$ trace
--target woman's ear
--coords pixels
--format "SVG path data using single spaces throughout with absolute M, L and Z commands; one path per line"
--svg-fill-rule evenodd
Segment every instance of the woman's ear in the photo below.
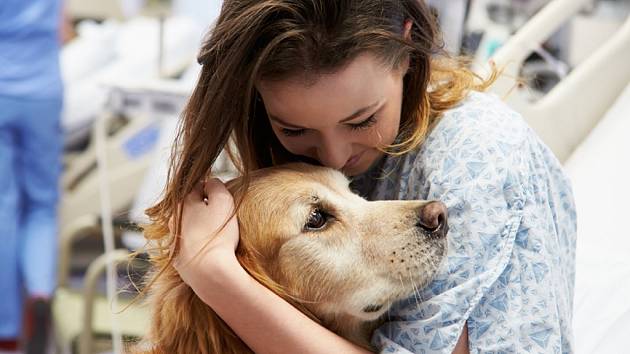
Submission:
M 404 21 L 403 30 L 403 38 L 406 40 L 411 40 L 411 35 L 412 21 L 408 19 Z
M 408 19 L 404 21 L 403 28 L 403 38 L 408 41 L 411 41 L 411 36 L 412 20 Z M 403 77 L 408 72 L 410 61 L 409 55 L 407 55 L 407 56 L 404 60 L 404 61 L 400 67 L 402 74 L 403 72 Z

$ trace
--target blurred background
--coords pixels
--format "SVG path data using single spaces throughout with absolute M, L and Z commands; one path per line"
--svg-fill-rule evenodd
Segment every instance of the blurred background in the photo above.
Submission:
M 57 225 L 59 241 L 53 264 L 38 264 L 36 252 L 22 256 L 23 267 L 38 265 L 54 272 L 54 292 L 33 295 L 27 286 L 18 290 L 14 317 L 0 313 L 0 353 L 121 353 L 123 342 L 143 335 L 149 316 L 141 301 L 134 302 L 142 276 L 147 270 L 144 240 L 136 225 L 147 221 L 143 211 L 159 199 L 166 177 L 168 159 L 179 115 L 195 85 L 200 68 L 195 59 L 203 37 L 220 12 L 221 0 L 63 0 L 61 6 L 59 61 L 63 109 L 58 113 L 61 164 Z M 489 74 L 491 62 L 505 72 L 491 90 L 522 114 L 563 163 L 573 182 L 578 210 L 578 262 L 574 318 L 575 341 L 578 353 L 619 353 L 628 350 L 623 338 L 630 330 L 630 234 L 624 222 L 628 212 L 630 169 L 630 36 L 630 0 L 429 0 L 442 28 L 445 47 L 451 54 L 471 57 L 471 66 L 482 76 Z M 6 82 L 15 85 L 15 99 L 25 99 L 3 59 L 2 50 L 16 49 L 10 26 L 1 23 L 13 8 L 25 7 L 29 0 L 4 0 L 0 7 L 0 87 Z M 233 167 L 224 155 L 215 166 L 215 173 L 226 180 L 236 175 Z M 0 88 L 0 127 L 3 110 L 9 111 L 12 93 Z M 8 283 L 0 285 L 3 294 L 15 293 Z M 14 216 L 0 213 L 0 222 Z M 5 266 L 2 277 L 13 276 Z

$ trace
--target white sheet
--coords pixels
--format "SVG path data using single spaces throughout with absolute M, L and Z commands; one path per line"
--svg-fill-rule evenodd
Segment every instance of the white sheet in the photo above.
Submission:
M 62 125 L 68 147 L 85 137 L 93 120 L 105 107 L 108 97 L 108 85 L 115 86 L 115 82 L 134 80 L 140 82 L 159 78 L 158 69 L 159 28 L 157 18 L 137 17 L 124 23 L 106 22 L 102 24 L 86 24 L 82 26 L 80 36 L 62 49 L 61 64 L 65 84 L 64 101 L 64 111 L 62 115 Z M 164 31 L 164 54 L 162 66 L 164 71 L 171 74 L 193 64 L 204 28 L 191 19 L 184 17 L 170 17 L 165 20 Z
M 628 85 L 596 127 L 566 162 L 565 167 L 572 180 L 576 201 L 578 217 L 577 261 L 574 312 L 574 332 L 577 353 L 616 353 L 627 352 L 627 344 L 630 333 L 630 231 L 627 223 L 630 218 L 630 85 Z

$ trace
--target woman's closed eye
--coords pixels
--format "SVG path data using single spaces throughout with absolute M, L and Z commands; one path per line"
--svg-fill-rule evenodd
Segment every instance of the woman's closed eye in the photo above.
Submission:
M 294 137 L 303 135 L 305 133 L 306 129 L 294 129 L 282 128 L 281 130 L 284 135 L 288 137 Z
M 366 129 L 372 126 L 376 123 L 376 119 L 375 114 L 372 114 L 371 116 L 364 120 L 358 123 L 351 124 L 347 124 L 349 125 L 351 129 L 356 130 Z
M 360 122 L 356 123 L 352 123 L 345 124 L 353 131 L 366 129 L 372 127 L 376 122 L 376 118 L 374 113 L 371 116 Z M 306 133 L 307 129 L 294 129 L 282 128 L 281 130 L 284 135 L 288 137 L 293 137 L 300 136 Z

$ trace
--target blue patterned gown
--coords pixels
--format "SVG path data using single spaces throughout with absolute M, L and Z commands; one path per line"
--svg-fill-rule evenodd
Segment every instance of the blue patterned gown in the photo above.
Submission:
M 576 231 L 576 216 L 570 185 L 558 161 L 520 116 L 492 95 L 474 92 L 462 103 L 445 114 L 419 148 L 401 157 L 387 156 L 363 175 L 355 177 L 352 185 L 369 200 L 438 199 L 447 205 L 449 214 L 448 255 L 433 282 L 420 291 L 419 300 L 413 298 L 394 305 L 387 317 L 388 321 L 374 332 L 372 343 L 384 353 L 451 353 L 464 326 L 468 326 L 470 353 L 569 353 L 573 351 L 571 326 L 575 263 Z

